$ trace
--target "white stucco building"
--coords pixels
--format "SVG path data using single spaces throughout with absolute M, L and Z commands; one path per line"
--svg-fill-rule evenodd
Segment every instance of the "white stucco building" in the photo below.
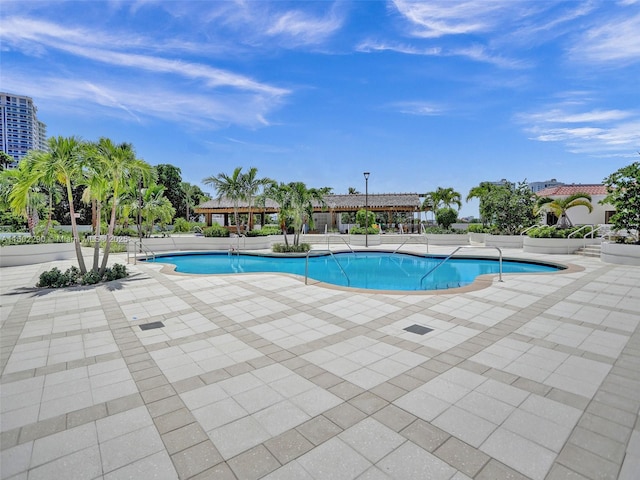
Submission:
M 615 212 L 615 206 L 608 204 L 599 204 L 607 195 L 606 187 L 601 184 L 573 184 L 550 187 L 536 192 L 539 197 L 560 198 L 566 198 L 571 195 L 578 193 L 588 193 L 591 197 L 591 202 L 593 209 L 591 214 L 585 206 L 578 206 L 571 208 L 567 211 L 567 215 L 574 225 L 601 224 L 609 223 L 609 219 Z M 548 225 L 553 225 L 557 222 L 557 218 L 552 213 L 549 213 L 541 220 Z

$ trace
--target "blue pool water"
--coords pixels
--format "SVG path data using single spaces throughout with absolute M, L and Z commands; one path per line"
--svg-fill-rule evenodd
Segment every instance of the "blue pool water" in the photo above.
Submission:
M 498 260 L 471 258 L 451 258 L 425 277 L 425 274 L 445 259 L 441 256 L 424 256 L 378 252 L 356 252 L 327 255 L 310 256 L 308 262 L 308 275 L 310 279 L 337 285 L 358 288 L 381 290 L 431 290 L 461 287 L 472 283 L 478 275 L 500 272 Z M 280 257 L 243 254 L 239 255 L 230 255 L 226 252 L 212 253 L 203 253 L 160 256 L 156 257 L 155 262 L 174 264 L 177 272 L 200 274 L 215 274 L 272 272 L 305 275 L 305 257 Z M 549 265 L 503 260 L 503 273 L 539 273 L 558 271 L 561 267 Z

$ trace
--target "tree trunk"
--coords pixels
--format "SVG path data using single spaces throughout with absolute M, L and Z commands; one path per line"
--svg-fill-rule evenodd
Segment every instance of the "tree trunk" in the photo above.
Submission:
M 94 233 L 96 237 L 94 245 L 93 265 L 92 270 L 96 272 L 98 271 L 99 257 L 100 240 L 101 228 L 101 222 L 98 222 L 94 230 Z M 96 201 L 96 213 L 99 219 L 101 212 L 101 203 Z
M 73 203 L 73 194 L 70 179 L 66 178 L 66 184 L 67 194 L 69 203 L 69 207 L 71 219 L 72 234 L 73 236 L 75 249 L 79 267 L 81 274 L 83 275 L 87 272 L 82 252 L 82 248 L 80 243 L 75 215 L 75 211 Z
M 116 214 L 117 196 L 115 191 L 112 199 L 112 203 L 111 217 L 108 230 L 105 246 L 102 262 L 99 273 L 102 276 L 106 270 L 108 258 L 110 250 L 110 245 L 113 234 L 115 227 Z

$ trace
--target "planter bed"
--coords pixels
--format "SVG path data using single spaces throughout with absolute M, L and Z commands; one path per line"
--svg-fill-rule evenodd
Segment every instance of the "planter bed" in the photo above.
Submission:
M 609 242 L 603 242 L 601 246 L 601 259 L 603 262 L 615 264 L 626 265 L 640 266 L 640 245 L 611 243 Z

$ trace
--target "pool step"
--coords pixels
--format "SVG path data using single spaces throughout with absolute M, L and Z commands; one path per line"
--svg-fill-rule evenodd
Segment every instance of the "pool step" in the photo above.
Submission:
M 581 248 L 575 251 L 574 253 L 580 255 L 592 257 L 600 257 L 601 253 L 601 246 L 599 245 L 590 245 Z

